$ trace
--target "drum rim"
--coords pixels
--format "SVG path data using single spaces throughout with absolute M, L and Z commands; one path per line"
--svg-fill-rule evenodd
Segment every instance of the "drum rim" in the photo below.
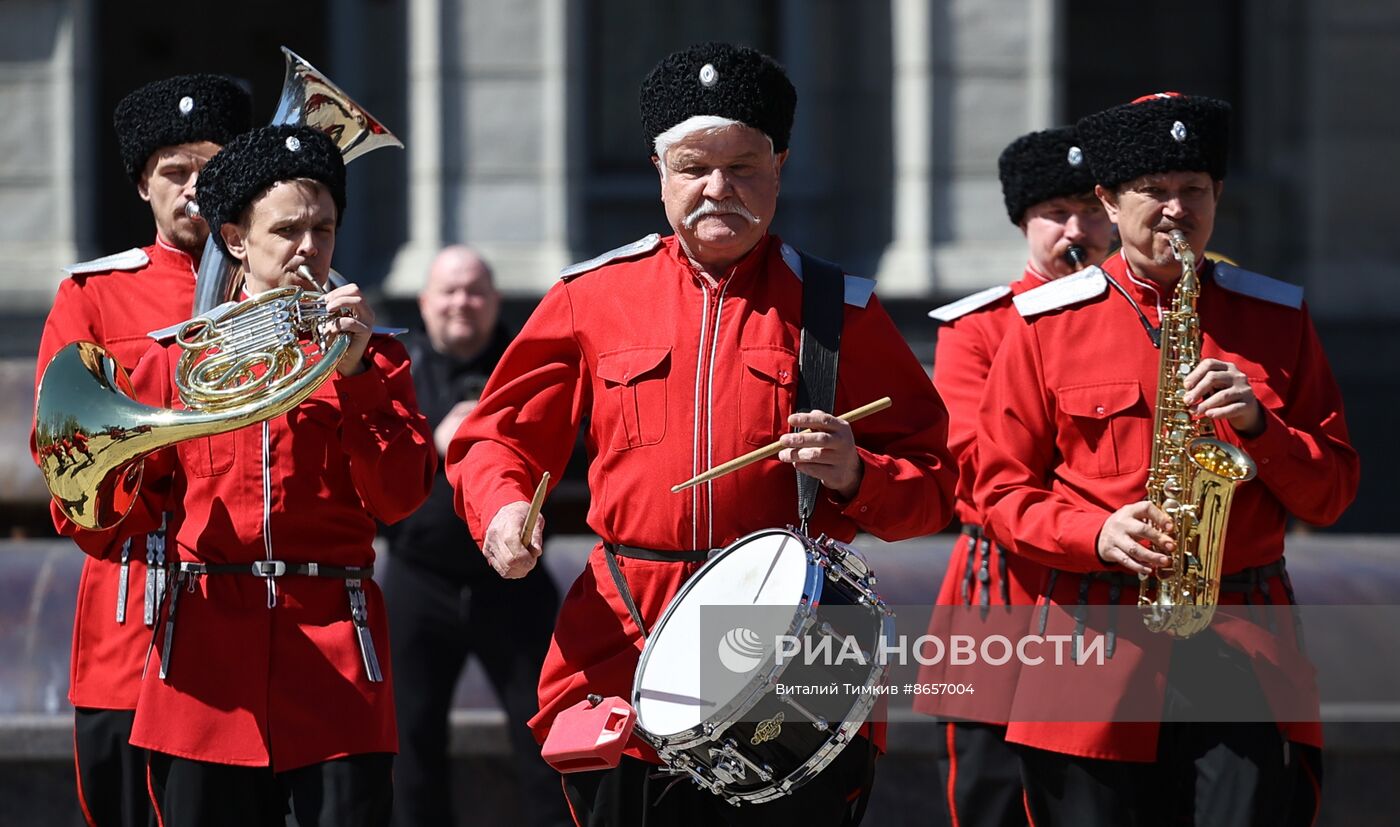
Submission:
M 729 800 L 731 804 L 746 803 L 762 803 L 780 798 L 812 780 L 834 761 L 841 751 L 850 745 L 858 731 L 868 720 L 878 699 L 876 693 L 863 695 L 851 706 L 841 723 L 831 729 L 826 739 L 807 759 L 783 776 L 742 792 L 736 791 L 707 778 L 702 785 L 713 784 L 712 793 Z M 677 765 L 676 755 L 714 738 L 708 737 L 683 746 L 672 744 L 657 748 L 658 755 L 669 766 Z M 891 668 L 886 659 L 871 675 L 864 685 L 870 686 L 884 682 Z M 895 632 L 893 616 L 882 612 L 880 622 L 880 636 L 888 638 Z
M 652 644 L 681 603 L 681 599 L 703 575 L 740 546 L 759 537 L 772 534 L 785 534 L 800 540 L 808 557 L 806 577 L 800 604 L 796 608 L 788 632 L 792 634 L 803 628 L 811 618 L 814 607 L 820 603 L 824 585 L 824 568 L 810 560 L 810 555 L 819 548 L 815 539 L 800 534 L 792 525 L 784 528 L 771 527 L 757 530 L 737 539 L 715 554 L 691 575 L 672 598 L 647 638 L 634 673 L 631 701 L 633 708 L 639 710 L 639 718 L 635 730 L 658 751 L 664 747 L 683 749 L 711 736 L 703 730 L 708 724 L 713 732 L 726 728 L 756 704 L 778 667 L 774 659 L 766 659 L 735 696 L 696 725 L 675 733 L 660 736 L 644 728 L 640 720 L 640 681 L 652 652 Z

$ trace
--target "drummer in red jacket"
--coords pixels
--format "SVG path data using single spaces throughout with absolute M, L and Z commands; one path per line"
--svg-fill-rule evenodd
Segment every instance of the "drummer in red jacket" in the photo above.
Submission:
M 661 196 L 674 236 L 651 236 L 565 270 L 504 356 L 479 403 L 455 436 L 447 460 L 459 507 L 492 564 L 504 577 L 520 577 L 538 562 L 540 533 L 526 546 L 518 541 L 534 487 L 546 470 L 559 479 L 582 419 L 588 426 L 590 526 L 602 538 L 564 602 L 539 686 L 540 711 L 531 724 L 542 741 L 559 711 L 593 694 L 628 696 L 644 639 L 621 586 L 648 630 L 707 553 L 753 531 L 797 522 L 795 467 L 822 482 L 810 530 L 849 540 L 859 529 L 892 540 L 936 531 L 949 521 L 955 471 L 945 446 L 947 419 L 944 406 L 865 279 L 844 275 L 844 318 L 834 407 L 844 411 L 888 395 L 894 407 L 849 426 L 828 412 L 796 413 L 804 260 L 770 232 L 797 96 L 781 67 L 766 56 L 747 48 L 708 43 L 673 54 L 652 70 L 641 90 L 644 138 L 660 177 Z M 577 821 L 589 825 L 637 824 L 645 809 L 654 824 L 796 823 L 830 825 L 857 823 L 874 762 L 868 741 L 857 737 L 817 779 L 777 802 L 735 808 L 691 784 L 648 783 L 655 756 L 636 738 L 615 770 L 568 775 L 564 784 Z M 779 456 L 676 495 L 668 487 L 782 435 L 786 447 Z
M 1075 636 L 1093 604 L 1137 604 L 1140 577 L 1170 564 L 1176 541 L 1165 514 L 1146 499 L 1160 371 L 1163 311 L 1169 309 L 1183 269 L 1170 248 L 1169 232 L 1180 230 L 1194 253 L 1201 291 L 1197 302 L 1202 358 L 1181 380 L 1188 416 L 1213 421 L 1218 438 L 1243 449 L 1257 465 L 1257 477 L 1238 484 L 1223 541 L 1220 604 L 1291 604 L 1292 590 L 1284 565 L 1285 530 L 1290 516 L 1319 525 L 1337 520 L 1356 494 L 1358 457 L 1350 444 L 1340 394 L 1299 287 L 1205 258 L 1226 171 L 1230 107 L 1223 101 L 1164 92 L 1081 119 L 1076 128 L 1097 182 L 1096 192 L 1119 228 L 1124 247 L 1102 265 L 1021 294 L 1015 303 L 1026 324 L 1011 327 L 993 364 L 980 410 L 975 498 L 994 535 L 1010 552 L 1047 567 L 1043 616 Z M 1317 779 L 1297 778 L 1287 756 L 1299 745 L 1321 746 L 1319 725 L 1263 722 L 1195 723 L 1206 702 L 1227 694 L 1240 698 L 1265 692 L 1257 667 L 1240 653 L 1252 624 L 1222 621 L 1181 645 L 1145 630 L 1135 612 L 1101 612 L 1100 640 L 1113 652 L 1102 668 L 1058 669 L 1053 686 L 1038 677 L 1043 670 L 1022 668 L 1007 739 L 1020 748 L 1029 814 L 1035 824 L 1286 824 L 1293 783 L 1312 786 Z M 1208 691 L 1203 692 L 1178 668 L 1203 664 Z M 1063 708 L 1081 699 L 1100 701 L 1092 719 Z M 1281 625 L 1281 641 L 1290 647 L 1291 624 Z
M 390 814 L 392 753 L 397 749 L 383 601 L 373 579 L 375 520 L 395 522 L 415 510 L 427 496 L 436 464 L 430 429 L 418 411 L 406 351 L 394 339 L 371 333 L 375 315 L 353 284 L 326 293 L 327 309 L 347 314 L 335 322 L 351 344 L 328 381 L 288 414 L 228 433 L 177 443 L 173 487 L 185 515 L 175 539 L 177 562 L 137 709 L 131 742 L 150 750 L 151 795 L 164 825 L 236 825 L 280 823 L 288 806 L 302 824 L 386 825 Z M 303 264 L 324 284 L 345 204 L 344 163 L 329 138 L 309 127 L 266 127 L 237 137 L 210 161 L 199 181 L 198 199 L 221 247 L 240 263 L 246 296 L 285 285 L 319 290 L 296 271 Z M 171 385 L 179 346 L 161 342 L 145 355 L 132 379 L 143 401 L 163 407 L 180 407 Z

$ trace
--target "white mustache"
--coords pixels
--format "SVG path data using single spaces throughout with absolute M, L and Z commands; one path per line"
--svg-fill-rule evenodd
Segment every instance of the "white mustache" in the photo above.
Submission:
M 711 215 L 732 214 L 738 215 L 753 223 L 759 223 L 760 219 L 751 212 L 737 198 L 731 198 L 720 201 L 716 201 L 706 198 L 699 206 L 685 217 L 682 224 L 688 229 L 692 229 L 696 222 L 703 217 Z

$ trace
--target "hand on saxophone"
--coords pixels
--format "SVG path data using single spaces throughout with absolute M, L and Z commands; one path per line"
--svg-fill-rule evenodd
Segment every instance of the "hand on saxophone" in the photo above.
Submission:
M 490 521 L 482 545 L 482 552 L 493 569 L 503 578 L 514 579 L 523 577 L 533 569 L 542 551 L 544 517 L 536 518 L 533 536 L 528 546 L 520 543 L 520 536 L 531 507 L 530 503 L 522 500 L 504 505 Z
M 334 319 L 338 330 L 352 336 L 351 343 L 336 368 L 344 376 L 356 375 L 364 370 L 363 357 L 367 347 L 375 321 L 374 311 L 356 284 L 348 284 L 325 293 L 327 311 L 333 314 L 338 311 L 347 314 Z
M 1217 359 L 1202 359 L 1184 379 L 1183 384 L 1186 392 L 1183 399 L 1195 415 L 1226 420 L 1239 435 L 1246 438 L 1258 436 L 1265 428 L 1262 408 L 1254 393 L 1247 376 L 1234 364 Z
M 1097 540 L 1097 552 L 1100 559 L 1110 565 L 1119 565 L 1136 574 L 1149 575 L 1156 569 L 1163 568 L 1171 564 L 1170 554 L 1175 550 L 1175 543 L 1170 535 L 1173 525 L 1167 514 L 1149 501 L 1144 500 L 1124 506 L 1109 516 L 1102 527 Z

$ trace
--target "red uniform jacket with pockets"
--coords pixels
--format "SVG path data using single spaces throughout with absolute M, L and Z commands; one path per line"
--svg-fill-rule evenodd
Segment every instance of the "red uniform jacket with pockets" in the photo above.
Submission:
M 72 342 L 91 341 L 106 347 L 129 373 L 152 343 L 147 333 L 188 319 L 192 312 L 196 266 L 189 256 L 157 238 L 154 244 L 72 267 L 73 275 L 60 286 L 44 328 L 37 359 L 36 388 L 55 352 Z M 96 534 L 77 529 L 52 502 L 51 511 L 57 531 L 72 538 L 90 555 L 84 562 L 78 590 L 70 665 L 69 701 L 80 708 L 135 709 L 143 661 L 152 631 L 143 623 L 146 574 L 146 540 L 144 530 L 137 534 L 137 523 Z M 126 539 L 131 538 L 124 619 L 117 620 L 117 601 L 123 572 L 120 559 Z M 31 431 L 31 454 L 35 448 Z
M 1160 359 L 1127 299 L 1106 283 L 1091 295 L 1033 315 L 1010 330 L 994 362 L 980 410 L 975 498 L 997 537 L 1014 553 L 1060 571 L 1050 603 L 1071 608 L 1079 603 L 1080 573 L 1108 571 L 1096 551 L 1098 532 L 1112 511 L 1145 498 Z M 1201 356 L 1235 363 L 1248 377 L 1265 414 L 1265 428 L 1256 438 L 1242 439 L 1225 421 L 1217 421 L 1217 437 L 1242 447 L 1257 463 L 1257 478 L 1238 485 L 1224 543 L 1223 575 L 1275 562 L 1284 555 L 1284 535 L 1289 515 L 1317 525 L 1334 522 L 1354 498 L 1359 478 L 1358 458 L 1349 441 L 1340 393 L 1298 288 L 1213 262 L 1201 267 L 1198 310 L 1203 338 Z M 1154 722 L 1013 722 L 1007 740 L 1081 756 L 1136 761 L 1155 759 L 1158 725 Z M 1162 693 L 1162 677 L 1131 668 L 1134 662 L 1161 664 L 1163 659 L 1121 640 L 1113 659 L 1123 684 L 1101 683 L 1090 690 L 1110 699 L 1131 692 Z M 1120 254 L 1103 264 L 1104 276 L 1121 284 L 1154 326 L 1171 303 L 1171 290 L 1132 277 Z M 1289 738 L 1320 745 L 1320 729 L 1316 724 L 1285 725 Z M 1017 702 L 1047 690 L 1027 683 L 1032 670 L 1022 670 Z M 1087 603 L 1108 603 L 1109 584 L 1094 582 Z M 1286 599 L 1287 590 L 1277 578 L 1268 592 L 1275 602 Z M 1122 589 L 1119 603 L 1136 604 L 1137 589 Z M 1242 595 L 1221 592 L 1221 604 L 1242 602 Z M 1148 638 L 1150 645 L 1168 640 L 1160 635 Z M 1058 281 L 1041 290 L 1063 289 Z
M 479 541 L 492 518 L 508 502 L 528 501 L 543 471 L 559 479 L 585 416 L 591 499 L 588 523 L 602 540 L 662 551 L 720 548 L 755 530 L 797 523 L 793 467 L 770 459 L 675 495 L 670 486 L 778 438 L 795 406 L 801 310 L 800 264 L 794 250 L 768 235 L 717 284 L 693 268 L 675 238 L 650 238 L 577 277 L 567 276 L 550 290 L 498 365 L 482 398 L 453 439 L 447 462 L 459 509 Z M 935 532 L 950 520 L 955 471 L 946 447 L 947 413 L 924 372 L 864 279 L 848 277 L 836 403 L 839 413 L 888 395 L 894 407 L 852 425 L 865 472 L 858 493 L 846 503 L 821 495 L 810 529 L 847 541 L 860 529 L 889 540 Z M 542 742 L 558 712 L 592 693 L 628 697 L 643 641 L 610 577 L 599 545 L 566 597 L 539 684 L 540 711 L 530 725 Z M 618 560 L 645 623 L 651 628 L 697 564 L 622 559 Z M 635 737 L 628 754 L 651 757 Z
M 1048 279 L 1028 265 L 1021 278 L 1007 286 L 987 289 L 932 311 L 929 315 L 944 322 L 939 328 L 933 366 L 933 382 L 949 411 L 949 449 L 957 461 L 959 473 L 955 504 L 958 521 L 981 527 L 982 538 L 959 532 L 937 596 L 937 606 L 976 606 L 977 611 L 935 609 L 927 633 L 950 641 L 953 635 L 970 635 L 979 639 L 1008 631 L 1004 626 L 1015 619 L 1000 612 L 984 611 L 984 607 L 1034 604 L 1046 575 L 1044 567 L 1023 557 L 1005 554 L 988 530 L 972 499 L 978 453 L 976 443 L 978 410 L 993 359 L 1010 326 L 1023 324 L 1013 305 L 1013 297 L 1047 283 Z M 914 709 L 943 717 L 1003 723 L 1014 695 L 1016 671 L 1012 663 L 997 670 L 995 681 L 980 680 L 970 681 L 978 691 L 972 695 L 920 694 L 914 700 Z M 919 681 L 924 685 L 962 682 L 959 673 L 942 660 L 920 668 Z
M 372 580 L 363 581 L 372 640 L 386 680 L 369 682 L 357 642 L 345 580 L 287 575 L 276 580 L 275 605 L 265 579 L 247 574 L 213 574 L 192 578 L 180 593 L 166 679 L 159 678 L 161 645 L 155 646 L 142 687 L 131 738 L 134 745 L 194 760 L 286 770 L 352 754 L 397 751 L 386 618 L 381 593 Z M 180 561 L 250 565 L 262 559 L 361 567 L 373 564 L 376 519 L 390 524 L 408 515 L 425 500 L 437 465 L 429 426 L 417 407 L 406 350 L 393 338 L 375 335 L 365 355 L 366 370 L 351 377 L 336 373 L 305 401 L 285 415 L 227 433 L 184 441 L 148 460 L 148 473 L 171 473 L 171 497 L 185 513 L 174 543 Z M 181 407 L 171 384 L 179 346 L 158 341 L 143 358 L 133 378 L 140 401 L 162 407 Z

